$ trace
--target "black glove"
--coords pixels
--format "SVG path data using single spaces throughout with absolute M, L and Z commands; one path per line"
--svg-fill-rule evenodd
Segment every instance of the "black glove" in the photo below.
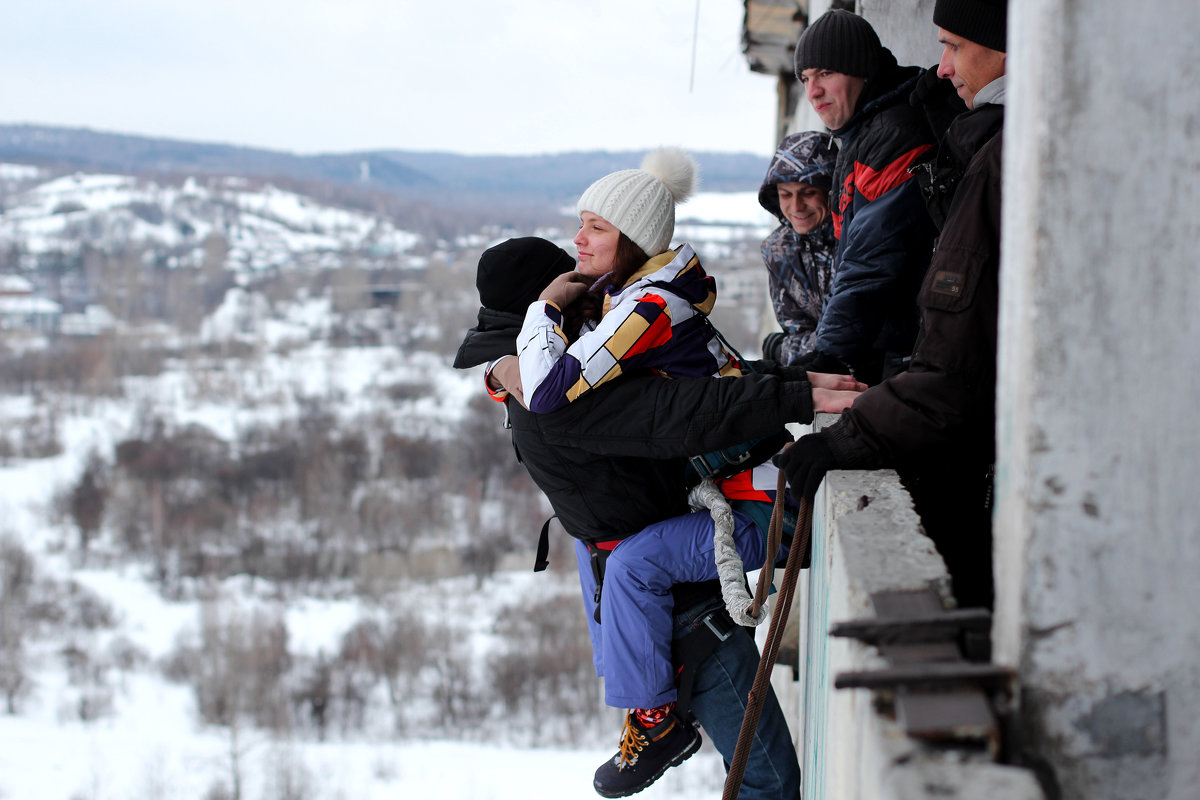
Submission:
M 818 433 L 804 436 L 781 453 L 773 457 L 773 463 L 784 472 L 793 495 L 812 500 L 826 472 L 839 466 L 824 434 Z
M 781 360 L 781 351 L 784 335 L 782 332 L 771 332 L 765 337 L 762 344 L 762 359 L 778 362 Z
M 786 381 L 803 381 L 808 382 L 808 377 L 807 370 L 799 366 L 786 366 L 770 360 L 764 360 L 754 364 L 755 370 L 761 373 L 775 376 Z
M 852 374 L 849 366 L 837 358 L 818 350 L 814 350 L 793 361 L 791 366 L 814 372 L 834 374 Z
M 909 98 L 909 105 L 924 110 L 936 139 L 941 139 L 949 125 L 955 117 L 965 112 L 967 108 L 950 80 L 939 78 L 937 74 L 937 64 L 927 69 L 916 82 Z

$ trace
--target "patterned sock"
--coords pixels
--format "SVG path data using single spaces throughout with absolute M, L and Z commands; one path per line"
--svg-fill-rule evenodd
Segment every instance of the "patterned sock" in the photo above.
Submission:
M 634 714 L 640 725 L 646 728 L 652 727 L 662 722 L 673 709 L 676 703 L 673 701 L 655 708 L 649 709 L 634 709 Z

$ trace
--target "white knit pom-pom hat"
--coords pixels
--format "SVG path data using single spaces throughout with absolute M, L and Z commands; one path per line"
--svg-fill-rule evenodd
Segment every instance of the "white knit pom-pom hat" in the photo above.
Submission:
M 691 156 L 679 148 L 665 147 L 648 152 L 639 169 L 622 170 L 605 176 L 593 183 L 582 195 L 577 206 L 578 213 L 591 212 L 603 218 L 627 236 L 651 258 L 669 249 L 675 226 L 675 205 L 684 202 L 692 196 L 698 185 L 698 166 Z

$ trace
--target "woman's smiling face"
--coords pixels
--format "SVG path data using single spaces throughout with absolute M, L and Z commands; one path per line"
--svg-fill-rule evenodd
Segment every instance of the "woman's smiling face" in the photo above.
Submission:
M 615 261 L 620 232 L 616 227 L 592 212 L 584 211 L 581 215 L 581 225 L 579 231 L 573 241 L 578 250 L 578 262 L 577 271 L 592 278 L 598 278 L 612 271 Z

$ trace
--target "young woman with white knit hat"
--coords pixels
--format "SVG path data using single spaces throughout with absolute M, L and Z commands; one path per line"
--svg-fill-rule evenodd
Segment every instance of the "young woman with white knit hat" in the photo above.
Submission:
M 579 256 L 576 270 L 559 275 L 527 310 L 517 345 L 524 405 L 534 412 L 550 412 L 567 405 L 595 387 L 632 370 L 653 371 L 672 377 L 738 376 L 741 367 L 720 344 L 706 317 L 716 301 L 716 282 L 704 272 L 693 249 L 687 243 L 670 250 L 675 222 L 675 205 L 686 200 L 697 188 L 696 162 L 679 149 L 659 149 L 648 154 L 640 168 L 614 172 L 593 183 L 579 199 L 580 229 L 574 240 Z M 593 788 L 604 797 L 621 797 L 641 790 L 700 748 L 700 735 L 675 709 L 676 692 L 672 647 L 673 630 L 698 626 L 725 607 L 720 597 L 686 609 L 674 608 L 673 584 L 712 581 L 717 577 L 713 554 L 713 521 L 706 510 L 666 519 L 612 542 L 577 541 L 576 551 L 584 599 L 596 609 L 588 618 L 597 674 L 604 678 L 606 705 L 629 709 L 618 753 L 596 771 Z M 732 539 L 745 563 L 761 564 L 765 554 L 765 521 L 771 506 L 748 472 L 729 480 L 738 487 L 722 490 L 732 500 L 756 504 L 761 514 L 752 516 L 743 505 L 733 511 Z M 786 737 L 765 737 L 775 744 L 759 747 L 754 757 L 768 761 L 775 781 L 796 793 L 800 771 Z M 600 319 L 586 322 L 578 338 L 571 342 L 564 312 L 589 290 L 602 295 Z M 731 692 L 727 704 L 714 699 L 706 715 L 734 731 L 740 721 L 740 705 Z M 849 378 L 835 380 L 828 388 L 855 387 Z M 586 491 L 580 492 L 579 503 L 592 502 Z M 708 731 L 712 736 L 726 736 L 731 730 Z M 726 672 L 730 692 L 736 681 Z M 721 666 L 734 671 L 733 660 Z
M 739 375 L 739 366 L 718 342 L 706 318 L 716 300 L 716 282 L 706 274 L 690 244 L 670 249 L 675 223 L 675 205 L 687 201 L 698 185 L 697 165 L 690 155 L 677 148 L 663 148 L 649 152 L 639 168 L 616 171 L 597 180 L 582 195 L 577 205 L 581 226 L 574 240 L 579 256 L 578 269 L 555 280 L 528 310 L 518 343 L 521 376 L 527 405 L 534 412 L 555 411 L 595 387 L 632 369 L 653 369 L 670 376 Z M 568 342 L 562 310 L 588 290 L 601 295 L 601 319 L 586 325 L 578 340 Z

